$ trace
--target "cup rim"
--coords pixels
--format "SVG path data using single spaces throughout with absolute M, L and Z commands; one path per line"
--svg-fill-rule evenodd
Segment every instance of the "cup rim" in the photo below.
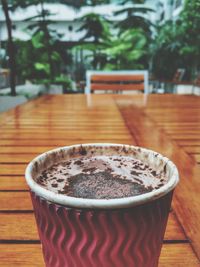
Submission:
M 137 146 L 120 144 L 108 143 L 88 143 L 86 144 L 79 144 L 61 147 L 47 151 L 34 158 L 27 166 L 25 172 L 25 178 L 27 183 L 31 190 L 37 195 L 53 203 L 68 207 L 76 208 L 97 209 L 110 209 L 125 208 L 137 206 L 160 198 L 168 193 L 174 189 L 179 181 L 179 174 L 177 168 L 173 162 L 166 157 L 161 154 L 149 149 Z M 158 189 L 142 194 L 135 196 L 119 198 L 109 199 L 94 199 L 78 198 L 60 194 L 56 193 L 52 191 L 48 190 L 36 183 L 32 176 L 32 170 L 35 163 L 53 153 L 58 152 L 62 149 L 63 150 L 67 150 L 75 148 L 80 146 L 84 147 L 91 146 L 114 146 L 131 148 L 136 149 L 140 149 L 141 153 L 145 152 L 148 153 L 159 156 L 172 170 L 172 175 L 167 183 Z

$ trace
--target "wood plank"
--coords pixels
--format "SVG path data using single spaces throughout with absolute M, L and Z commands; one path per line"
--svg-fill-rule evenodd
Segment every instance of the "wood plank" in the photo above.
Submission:
M 97 75 L 93 74 L 95 75 L 91 75 L 91 81 L 95 81 L 108 82 L 115 81 L 113 82 L 119 81 L 117 82 L 126 81 L 144 81 L 144 75 L 137 75 L 129 74 L 131 75 L 120 74 L 114 75 L 110 74 L 104 75 L 106 74 L 95 74 Z
M 167 267 L 171 266 L 180 267 L 190 267 L 188 266 L 195 267 L 199 267 L 200 265 L 200 264 L 193 251 L 190 245 L 188 244 L 165 244 L 162 249 L 158 267 Z
M 175 124 L 165 123 L 159 122 L 158 124 L 160 127 L 161 125 L 163 129 L 168 130 L 176 131 L 177 130 L 183 131 L 192 130 L 200 130 L 200 128 L 197 124 L 196 126 L 196 123 L 193 123 L 189 125 L 185 125 L 184 122 L 178 122 Z M 153 116 L 152 117 L 153 119 Z
M 46 139 L 46 136 L 51 130 L 52 136 L 57 138 L 66 131 L 74 134 L 76 130 L 88 135 L 88 129 L 93 128 L 89 133 L 94 135 L 99 132 L 104 133 L 106 137 L 101 139 L 101 142 L 113 142 L 120 139 L 115 139 L 118 134 L 127 134 L 128 138 L 122 139 L 128 141 L 118 143 L 136 143 L 126 131 L 123 120 L 113 102 L 112 96 L 102 96 L 92 95 L 88 102 L 86 96 L 77 96 L 50 96 L 36 105 L 33 105 L 27 112 L 22 108 L 19 113 L 13 113 L 10 121 L 9 119 L 3 127 L 6 132 L 1 136 L 7 140 L 0 140 L 0 158 L 4 155 L 7 161 L 15 161 L 14 156 L 15 152 L 21 154 L 26 153 L 25 148 L 31 153 L 42 153 L 46 148 L 58 146 L 64 142 L 66 146 L 66 140 L 56 140 Z M 146 103 L 141 96 L 127 97 L 129 102 L 136 102 L 138 106 L 147 112 L 151 118 L 156 117 L 156 121 L 162 126 L 167 126 L 177 127 L 181 125 L 188 127 L 188 125 L 195 127 L 196 122 L 199 118 L 199 114 L 200 100 L 196 97 L 181 97 L 164 95 L 160 97 L 156 96 L 148 96 Z M 6 241 L 15 240 L 27 241 L 37 235 L 36 228 L 28 229 L 27 224 L 34 225 L 33 214 L 22 212 L 33 209 L 28 192 L 0 192 L 0 209 L 2 208 L 0 215 L 4 216 L 2 224 L 0 218 L 0 230 Z M 38 245 L 24 244 L 15 244 L 16 248 L 6 249 L 13 244 L 0 244 L 0 266 L 13 266 L 17 265 L 26 266 L 37 266 L 35 262 L 38 256 L 33 260 L 27 258 L 35 255 Z M 178 266 L 200 266 L 189 244 L 165 244 L 163 249 L 159 267 Z M 148 148 L 147 134 L 149 139 L 149 132 L 153 142 L 160 146 L 166 154 L 174 155 L 179 154 L 167 143 L 164 147 L 165 141 L 165 136 L 156 135 L 154 129 L 152 131 L 152 121 L 144 120 L 143 124 L 137 126 L 134 135 L 137 142 L 141 136 L 141 132 L 145 132 L 142 137 Z M 17 167 L 18 164 L 8 164 L 7 167 L 12 171 L 6 176 L 0 176 L 0 185 L 2 181 L 4 187 L 13 190 L 17 190 L 21 188 L 27 189 L 23 176 L 23 167 Z M 193 184 L 193 179 L 197 182 L 197 177 L 199 173 L 196 168 L 195 162 L 190 159 L 189 164 L 193 168 L 188 171 L 187 161 L 187 157 L 183 156 L 181 151 L 178 163 L 181 167 L 184 173 L 184 180 L 189 177 L 193 177 L 187 181 L 188 189 L 186 193 L 186 200 L 188 191 L 194 192 L 194 196 L 190 196 L 192 205 L 198 190 Z M 181 207 L 185 199 L 175 195 L 175 203 L 178 207 L 177 215 L 181 214 L 183 209 L 188 209 L 187 217 L 185 220 L 186 229 L 190 227 L 189 238 L 196 236 L 198 241 L 199 235 L 191 222 L 192 220 L 196 221 L 199 217 L 193 217 L 193 212 L 188 208 L 187 201 L 185 207 Z M 185 238 L 179 224 L 171 213 L 165 238 L 182 241 L 181 237 Z M 173 113 L 177 113 L 181 109 L 183 113 L 190 107 L 192 102 L 192 109 L 187 116 L 181 115 L 173 118 Z M 38 135 L 45 135 L 45 140 L 40 139 L 32 142 L 31 131 L 35 136 L 38 127 Z M 13 168 L 17 168 L 21 171 L 21 176 L 12 176 Z M 22 136 L 17 140 L 9 140 L 8 137 L 16 133 Z M 74 136 L 67 141 L 76 143 L 80 143 L 81 139 L 75 139 Z M 167 113 L 162 124 L 162 117 L 158 114 L 163 112 Z M 180 189 L 178 189 L 178 193 L 184 193 L 182 184 Z M 27 251 L 29 245 L 34 247 L 33 251 Z M 137 113 L 132 118 L 138 123 Z M 25 134 L 31 140 L 21 139 Z M 15 179 L 15 186 L 12 187 L 12 178 Z M 194 121 L 187 121 L 193 115 Z M 90 138 L 88 143 L 93 142 L 93 136 Z M 7 166 L 3 163 L 0 167 L 0 173 L 3 166 Z M 169 111 L 173 107 L 175 103 L 177 108 Z M 113 134 L 110 138 L 105 133 Z M 14 213 L 2 212 L 12 210 Z M 24 246 L 24 250 L 20 250 L 20 246 Z M 186 134 L 191 134 L 196 132 L 186 132 Z M 86 137 L 84 136 L 83 142 L 86 142 Z M 17 152 L 16 147 L 22 150 Z M 23 211 L 17 214 L 16 210 Z M 175 135 L 181 133 L 174 131 Z M 23 159 L 22 154 L 18 159 Z M 195 205 L 199 205 L 198 199 Z M 41 262 L 38 266 L 44 266 Z M 23 218 L 18 219 L 21 214 Z M 23 228 L 27 229 L 22 233 Z M 116 128 L 114 132 L 112 126 Z M 181 225 L 183 223 L 180 216 Z M 194 245 L 193 237 L 192 240 L 193 247 Z M 2 248 L 7 250 L 2 252 Z M 172 118 L 169 122 L 168 117 Z M 153 126 L 157 128 L 157 124 Z
M 33 213 L 7 213 L 0 213 L 0 239 L 3 240 L 39 240 L 35 218 Z
M 152 149 L 163 154 L 175 162 L 180 173 L 181 181 L 178 185 L 175 191 L 173 205 L 180 222 L 183 227 L 186 234 L 191 241 L 191 243 L 198 257 L 200 258 L 200 209 L 200 197 L 199 199 L 200 192 L 199 185 L 200 169 L 191 157 L 187 154 L 171 140 L 169 138 L 162 130 L 158 129 L 156 123 L 149 118 L 145 112 L 133 105 L 125 105 L 125 101 L 116 98 L 116 101 L 130 131 L 135 138 L 138 145 Z
M 0 239 L 3 240 L 39 240 L 39 239 L 36 226 L 34 214 L 32 213 L 0 213 Z M 184 234 L 173 213 L 171 212 L 169 216 L 169 218 L 165 235 L 165 240 L 186 240 L 186 238 Z
M 91 118 L 86 121 L 72 119 L 72 120 L 66 123 L 66 121 L 63 122 L 63 121 L 56 120 L 52 121 L 42 120 L 44 121 L 38 120 L 32 120 L 32 121 L 28 119 L 26 120 L 20 120 L 17 124 L 15 121 L 11 121 L 7 122 L 6 126 L 11 127 L 16 127 L 16 129 L 23 127 L 39 127 L 37 128 L 43 127 L 51 129 L 63 128 L 69 124 L 72 126 L 70 127 L 81 127 L 85 125 L 87 127 L 93 127 L 94 125 L 98 127 L 106 127 L 111 125 L 115 127 L 122 125 L 123 125 L 121 121 L 106 120 L 104 121 L 96 121 L 94 122 Z
M 53 119 L 58 118 L 58 120 L 65 120 L 65 118 L 69 118 L 72 116 L 76 117 L 76 119 L 78 119 L 82 117 L 86 119 L 88 118 L 86 117 L 90 117 L 95 119 L 95 115 L 98 117 L 103 117 L 106 113 L 109 118 L 116 114 L 117 110 L 115 106 L 114 106 L 111 101 L 111 105 L 107 106 L 99 106 L 97 107 L 95 106 L 89 109 L 88 107 L 80 107 L 76 106 L 80 103 L 77 103 L 71 106 L 70 106 L 69 102 L 64 108 L 59 108 L 57 105 L 51 106 L 55 108 L 52 113 L 52 110 L 48 108 L 48 105 L 40 105 L 40 109 L 38 110 L 33 110 L 31 111 L 27 114 L 23 114 L 22 119 L 27 119 L 29 118 L 28 114 L 34 115 L 34 117 L 38 119 L 42 119 L 46 118 L 49 119 Z M 119 120 L 121 118 L 119 117 L 115 119 Z M 75 115 L 77 114 L 78 116 Z
M 174 121 L 170 122 L 165 122 L 159 121 L 161 122 L 157 122 L 158 125 L 163 127 L 164 128 L 175 128 L 179 127 L 179 126 L 184 128 L 188 128 L 190 127 L 195 128 L 197 124 L 196 122 L 188 122 L 184 121 L 180 122 L 181 121 L 173 122 Z
M 171 122 L 175 124 L 178 123 L 185 121 L 183 122 L 188 123 L 194 122 L 194 123 L 200 120 L 200 114 L 198 115 L 192 116 L 192 117 L 186 114 L 182 114 L 180 117 L 180 114 L 171 114 L 171 117 L 170 114 L 166 113 L 163 112 L 162 117 L 161 115 L 159 119 L 154 117 L 154 119 L 157 123 L 160 122 Z
M 57 148 L 57 146 L 29 146 L 28 148 L 25 146 L 17 146 L 17 148 L 12 146 L 0 146 L 0 156 L 1 158 L 2 154 L 13 154 L 11 155 L 18 154 L 36 154 L 43 153 L 47 151 L 51 150 L 55 148 Z
M 200 142 L 200 140 L 178 140 L 177 143 L 181 146 L 185 147 L 186 146 L 199 146 Z
M 19 211 L 32 210 L 32 204 L 30 196 L 29 197 L 29 192 L 0 192 L 0 211 Z
M 167 128 L 167 129 L 164 127 L 162 127 L 167 133 L 172 134 L 178 134 L 182 133 L 181 134 L 183 133 L 188 135 L 199 134 L 200 134 L 200 129 L 183 128 L 181 128 L 181 127 L 177 129 L 170 128 L 172 129 Z
M 195 154 L 191 155 L 194 156 L 195 160 L 199 163 L 200 163 L 200 154 Z
M 19 140 L 23 139 L 36 140 L 51 140 L 55 139 L 67 140 L 72 138 L 76 139 L 80 139 L 79 138 L 83 140 L 86 139 L 92 139 L 96 140 L 101 139 L 126 139 L 129 137 L 129 133 L 125 132 L 125 131 L 121 133 L 116 133 L 116 136 L 114 131 L 109 133 L 108 132 L 98 131 L 83 132 L 78 130 L 74 132 L 68 131 L 62 133 L 49 131 L 49 133 L 38 133 L 33 131 L 32 133 L 21 133 L 23 132 L 9 133 L 7 132 L 0 134 L 1 141 L 6 140 Z
M 0 266 L 5 267 L 11 267 L 16 266 L 23 267 L 27 266 L 32 267 L 45 267 L 44 261 L 42 255 L 41 245 L 39 244 L 0 244 L 0 257 L 1 261 Z
M 144 90 L 144 85 L 143 83 L 137 84 L 104 84 L 94 83 L 96 84 L 91 84 L 91 90 L 111 90 L 115 91 L 120 90 Z
M 109 133 L 113 133 L 113 131 L 121 133 L 127 132 L 127 130 L 125 126 L 121 124 L 122 125 L 97 125 L 95 124 L 96 128 L 95 126 L 96 129 L 92 129 L 91 125 L 70 125 L 72 124 L 64 126 L 58 127 L 44 127 L 42 126 L 38 128 L 38 127 L 34 125 L 26 126 L 22 126 L 17 128 L 11 125 L 4 125 L 6 126 L 2 127 L 1 134 L 4 132 L 9 133 L 15 133 L 16 131 L 20 133 L 20 132 L 25 133 L 37 132 L 38 133 L 47 133 L 47 135 L 50 131 L 54 133 L 56 133 L 54 132 L 63 133 L 67 131 L 74 132 L 75 132 L 78 130 L 80 130 L 84 132 L 84 133 L 96 131 L 104 132 Z
M 17 108 L 11 109 L 8 111 L 0 113 L 0 127 L 7 123 L 11 121 L 13 121 L 14 118 L 19 119 L 19 114 L 22 114 L 24 111 L 25 113 L 31 110 L 38 105 L 46 101 L 50 97 L 47 95 L 36 99 L 32 99 L 32 100 L 20 105 L 19 105 L 15 107 Z
M 119 119 L 108 117 L 106 113 L 105 115 L 100 118 L 95 117 L 95 118 L 88 117 L 76 118 L 71 116 L 70 118 L 62 119 L 55 118 L 48 121 L 48 119 L 47 118 L 41 119 L 39 119 L 32 117 L 29 119 L 20 119 L 20 121 L 18 124 L 14 121 L 11 121 L 7 122 L 7 125 L 16 125 L 16 128 L 18 128 L 22 125 L 38 125 L 38 127 L 40 126 L 55 127 L 60 126 L 62 127 L 69 123 L 69 124 L 74 125 L 84 124 L 89 126 L 89 125 L 93 126 L 96 125 L 100 125 L 104 126 L 114 124 L 114 125 L 118 125 L 122 124 L 121 118 Z M 98 120 L 100 120 L 103 122 L 99 123 L 98 124 Z M 116 114 L 112 115 L 115 116 L 116 116 Z
M 199 146 L 200 144 L 200 134 L 196 133 L 198 134 L 192 134 L 183 133 L 179 134 L 170 134 L 173 139 L 176 140 L 198 140 L 199 142 Z
M 162 116 L 161 115 L 163 114 L 166 118 L 166 114 L 170 114 L 168 115 L 171 116 L 174 114 L 177 118 L 179 114 L 179 118 L 182 119 L 186 114 L 186 117 L 192 116 L 196 116 L 199 117 L 200 113 L 200 108 L 196 109 L 198 108 L 192 109 L 191 107 L 190 110 L 187 106 L 187 111 L 186 113 L 184 109 L 181 113 L 179 113 L 180 109 L 180 107 L 173 108 L 175 107 L 168 108 L 164 108 L 162 113 L 161 114 L 160 111 L 160 107 L 155 107 L 150 109 L 147 107 L 145 108 L 146 112 L 148 112 L 149 116 L 153 116 L 155 118 L 159 120 Z M 173 101 L 173 105 L 175 104 Z
M 104 137 L 106 138 L 98 138 L 98 136 L 94 136 L 90 139 L 85 136 L 81 136 L 77 139 L 72 139 L 74 138 L 68 139 L 46 139 L 42 140 L 36 139 L 32 142 L 32 138 L 27 140 L 23 139 L 15 140 L 16 139 L 2 140 L 0 138 L 0 146 L 11 146 L 15 147 L 15 151 L 17 151 L 17 147 L 20 146 L 32 147 L 39 146 L 45 146 L 49 147 L 49 145 L 56 147 L 71 145 L 75 144 L 90 143 L 110 143 L 129 144 L 133 144 L 135 143 L 133 139 L 131 138 L 121 139 L 116 136 L 118 135 L 115 135 L 110 138 Z
M 22 267 L 26 266 L 33 267 L 45 267 L 42 255 L 41 246 L 40 244 L 0 244 L 0 251 L 1 267 L 9 267 L 18 266 Z M 171 266 L 180 267 L 199 267 L 199 263 L 192 250 L 189 244 L 164 244 L 162 248 L 161 254 L 158 267 L 167 267 Z
M 15 153 L 11 154 L 12 153 L 8 154 L 1 154 L 0 152 L 0 163 L 27 163 L 31 161 L 32 159 L 38 155 L 38 153 L 32 154 L 20 154 Z M 0 147 L 0 151 L 1 153 L 1 149 Z M 28 151 L 28 148 L 27 149 Z
M 185 146 L 183 147 L 184 149 L 187 153 L 196 154 L 200 154 L 200 145 L 198 146 Z
M 24 176 L 0 176 L 0 191 L 5 190 L 3 191 L 16 190 L 28 190 L 28 187 L 25 181 L 25 180 Z
M 17 164 L 13 164 L 5 163 L 7 164 L 0 163 L 0 176 L 3 175 L 24 175 L 27 164 L 23 163 Z
M 169 113 L 173 113 L 179 111 L 180 109 L 180 108 L 179 104 L 182 97 L 183 96 L 178 96 L 178 104 L 176 100 L 172 99 L 171 104 L 170 106 L 164 107 L 165 112 Z M 157 107 L 157 103 L 155 103 L 154 107 L 149 107 L 149 104 L 145 109 L 150 115 L 154 114 L 156 115 L 160 115 L 160 110 L 158 110 L 162 107 L 159 105 Z M 190 109 L 187 110 L 187 114 L 191 114 L 193 113 L 200 112 L 200 108 L 198 104 L 193 107 L 194 106 L 190 106 Z M 176 106 L 173 104 L 177 103 L 177 105 Z M 182 110 L 182 114 L 184 111 L 185 110 Z M 188 104 L 186 106 L 188 109 Z M 162 102 L 161 104 L 163 104 Z

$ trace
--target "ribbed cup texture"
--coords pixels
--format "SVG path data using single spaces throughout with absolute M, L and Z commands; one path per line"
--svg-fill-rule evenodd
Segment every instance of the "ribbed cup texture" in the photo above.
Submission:
M 157 267 L 165 230 L 172 197 L 172 192 L 159 199 L 143 205 L 124 209 L 92 210 L 68 208 L 48 202 L 31 192 L 37 225 L 43 249 L 44 259 L 47 267 Z

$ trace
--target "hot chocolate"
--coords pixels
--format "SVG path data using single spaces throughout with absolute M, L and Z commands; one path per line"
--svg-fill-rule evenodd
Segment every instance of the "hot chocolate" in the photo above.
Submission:
M 47 189 L 56 193 L 78 198 L 99 199 L 108 199 L 128 197 L 143 194 L 157 189 L 164 185 L 167 181 L 167 179 L 164 174 L 153 169 L 139 160 L 129 156 L 116 156 L 99 155 L 95 156 L 84 156 L 77 158 L 73 158 L 69 160 L 58 163 L 45 170 L 38 176 L 36 180 L 38 184 Z

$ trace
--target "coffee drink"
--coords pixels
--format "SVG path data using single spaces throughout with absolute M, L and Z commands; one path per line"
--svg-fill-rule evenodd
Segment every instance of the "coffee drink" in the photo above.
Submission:
M 167 178 L 163 172 L 159 172 L 153 169 L 149 166 L 141 161 L 130 156 L 97 155 L 95 156 L 82 156 L 77 158 L 73 158 L 53 165 L 49 168 L 41 172 L 41 174 L 36 178 L 36 182 L 43 187 L 58 194 L 63 194 L 69 196 L 78 198 L 99 199 L 108 199 L 128 197 L 139 195 L 155 190 L 163 186 L 167 182 Z

